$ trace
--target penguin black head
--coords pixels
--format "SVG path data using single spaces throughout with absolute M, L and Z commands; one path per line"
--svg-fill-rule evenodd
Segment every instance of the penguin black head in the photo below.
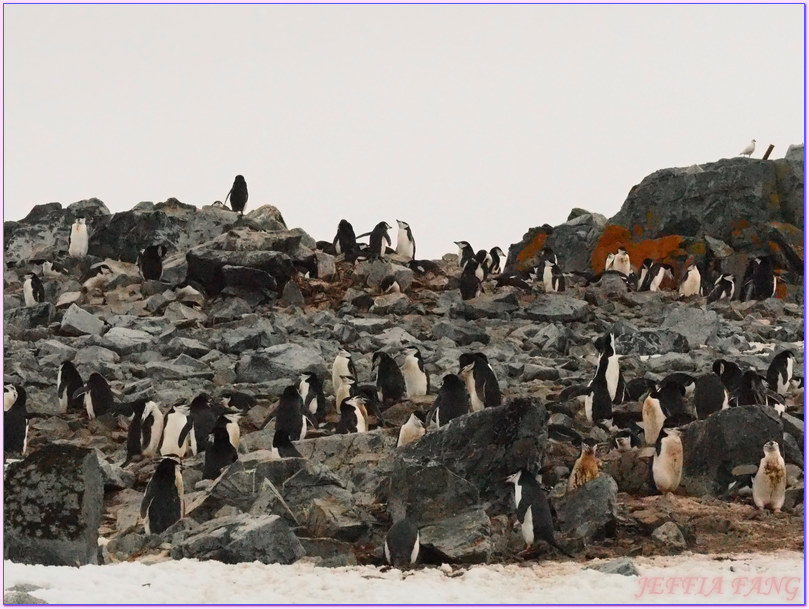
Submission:
M 169 454 L 161 458 L 155 471 L 154 476 L 169 476 L 173 477 L 178 469 L 182 470 L 182 464 L 181 459 L 178 455 Z
M 399 228 L 402 229 L 406 229 L 410 228 L 409 224 L 407 222 L 399 220 L 396 220 L 397 223 Z
M 582 440 L 581 447 L 582 454 L 594 454 L 597 445 L 597 441 L 593 438 L 587 437 Z

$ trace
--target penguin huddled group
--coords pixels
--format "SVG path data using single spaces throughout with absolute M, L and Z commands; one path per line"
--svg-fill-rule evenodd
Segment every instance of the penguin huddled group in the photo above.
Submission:
M 500 247 L 495 246 L 489 250 L 482 249 L 476 252 L 467 241 L 456 241 L 455 244 L 458 248 L 458 255 L 460 271 L 460 291 L 462 299 L 467 300 L 478 297 L 483 291 L 483 285 L 486 280 L 500 277 L 506 262 L 506 256 Z

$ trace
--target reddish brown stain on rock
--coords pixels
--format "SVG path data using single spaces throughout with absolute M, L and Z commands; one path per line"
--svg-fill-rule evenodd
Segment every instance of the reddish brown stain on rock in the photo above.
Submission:
M 603 272 L 607 254 L 616 252 L 618 248 L 622 246 L 626 248 L 629 254 L 632 265 L 636 267 L 640 265 L 645 258 L 677 265 L 677 259 L 689 255 L 682 247 L 683 237 L 679 235 L 671 235 L 656 239 L 635 240 L 626 228 L 615 225 L 609 225 L 605 229 L 591 256 L 591 267 L 595 273 Z M 691 251 L 692 254 L 699 255 L 700 251 Z M 704 254 L 704 244 L 702 248 Z
M 548 236 L 545 232 L 540 232 L 517 254 L 517 269 L 521 271 L 527 270 L 527 269 L 535 255 L 539 253 L 544 246 Z

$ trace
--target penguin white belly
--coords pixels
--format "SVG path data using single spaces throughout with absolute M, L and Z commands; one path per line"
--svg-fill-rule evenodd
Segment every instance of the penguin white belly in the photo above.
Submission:
M 398 254 L 408 259 L 412 259 L 414 255 L 414 249 L 413 244 L 408 237 L 406 229 L 399 229 L 397 236 L 397 245 L 396 250 Z
M 13 406 L 17 399 L 17 391 L 13 387 L 9 390 L 4 390 L 4 412 L 6 412 Z
M 147 536 L 151 535 L 150 519 L 151 515 L 150 513 L 154 500 L 152 499 L 147 507 L 145 512 L 144 525 L 144 531 Z
M 426 374 L 419 369 L 417 361 L 409 358 L 405 363 L 403 374 L 405 381 L 407 396 L 410 397 L 427 395 L 427 381 Z
M 163 430 L 163 415 L 155 408 L 152 412 L 154 419 L 151 428 L 151 432 L 149 444 L 145 447 L 142 447 L 142 452 L 144 456 L 151 457 L 156 455 Z
M 182 519 L 185 515 L 184 510 L 184 484 L 182 476 L 178 467 L 175 470 L 175 484 L 178 494 L 180 502 L 180 516 Z
M 723 390 L 724 392 L 724 398 L 722 406 L 722 410 L 729 408 L 729 395 L 727 391 L 728 390 Z
M 700 276 L 698 272 L 693 271 L 688 273 L 687 277 L 680 286 L 679 291 L 680 296 L 687 297 L 693 296 L 699 294 L 700 280 Z
M 593 398 L 594 394 L 591 392 L 585 395 L 584 403 L 585 413 L 586 418 L 589 423 L 593 424 Z
M 84 403 L 86 411 L 90 420 L 94 420 L 96 418 L 95 415 L 92 400 L 91 394 L 88 390 L 84 397 Z
M 777 390 L 779 394 L 786 394 L 789 388 L 789 385 L 793 375 L 793 368 L 794 362 L 793 358 L 789 357 L 786 361 L 786 378 L 784 378 L 780 375 L 778 375 L 778 386 Z
M 78 227 L 74 226 L 71 231 L 69 249 L 69 254 L 71 257 L 78 258 L 86 256 L 88 249 L 88 238 L 86 228 L 80 226 Z
M 358 406 L 354 406 L 355 413 L 357 420 L 357 432 L 367 432 L 367 422 L 365 417 L 362 411 Z
M 546 292 L 553 292 L 555 291 L 553 283 L 553 276 L 551 267 L 546 265 L 543 274 L 543 281 L 544 287 Z
M 534 532 L 533 523 L 532 508 L 530 505 L 527 509 L 521 526 L 523 537 L 527 545 L 531 546 L 534 542 Z
M 302 425 L 300 435 L 298 441 L 302 440 L 305 438 L 307 430 L 307 420 L 305 416 L 302 416 Z M 238 447 L 238 437 L 234 446 L 234 447 Z M 233 444 L 233 439 L 231 436 L 231 444 Z M 230 429 L 228 429 L 229 434 L 230 436 Z
M 770 506 L 773 510 L 780 510 L 783 505 L 785 498 L 786 476 L 785 466 L 783 458 L 774 456 L 770 457 L 765 456 L 761 461 L 758 471 L 753 480 L 752 490 L 754 503 L 760 510 Z
M 276 447 L 272 447 L 271 451 L 271 455 L 272 459 L 281 459 L 280 454 L 277 448 Z
M 160 448 L 160 452 L 162 456 L 173 454 L 183 458 L 189 446 L 189 436 L 193 436 L 193 430 L 188 434 L 181 445 L 178 444 L 179 435 L 186 423 L 186 417 L 170 416 L 166 425 L 162 443 Z
M 60 412 L 65 413 L 67 410 L 68 401 L 67 388 L 63 388 L 61 393 L 58 397 Z M 57 377 L 57 392 L 61 386 L 62 368 L 61 365 L 58 370 Z
M 390 565 L 391 561 L 390 552 L 388 545 L 387 540 L 385 540 L 384 545 L 384 552 L 385 554 L 386 560 Z
M 651 281 L 649 291 L 656 292 L 654 291 L 659 291 L 659 288 L 665 275 L 664 269 L 661 269 L 657 274 Z
M 653 462 L 653 473 L 655 484 L 658 489 L 661 493 L 674 492 L 679 486 L 682 473 L 682 446 L 678 438 L 667 437 L 662 440 L 661 450 L 660 455 L 655 454 Z
M 405 446 L 421 437 L 426 433 L 424 427 L 412 423 L 413 418 L 411 414 L 411 418 L 404 424 L 400 430 L 397 447 Z
M 619 361 L 619 355 L 614 355 L 609 357 L 606 371 L 605 373 L 608 391 L 610 396 L 610 400 L 614 400 L 616 395 L 620 372 Z
M 627 275 L 631 272 L 630 263 L 630 258 L 626 254 L 621 256 L 616 256 L 614 260 L 613 269 Z
M 21 455 L 24 457 L 27 453 L 27 442 L 29 430 L 29 425 L 27 421 L 26 420 L 24 435 L 22 451 Z
M 341 377 L 344 376 L 351 376 L 348 365 L 348 360 L 344 358 L 335 359 L 332 372 L 332 382 L 335 395 L 343 384 Z
M 417 559 L 420 547 L 420 535 L 417 531 L 417 535 L 412 552 L 411 553 L 411 557 L 410 563 L 414 565 Z
M 650 446 L 654 446 L 664 423 L 665 417 L 658 399 L 650 397 L 647 397 L 642 406 L 642 418 L 644 426 L 644 432 L 646 444 Z
M 33 287 L 30 278 L 24 282 L 23 287 L 24 300 L 26 306 L 33 306 L 36 302 L 33 292 Z
M 227 429 L 230 444 L 237 450 L 238 450 L 240 443 L 240 430 L 239 426 L 237 422 L 229 422 L 226 426 L 226 431 Z M 306 420 L 304 416 L 304 420 L 301 439 L 305 436 L 306 430 Z
M 521 487 L 518 483 L 515 486 L 515 505 L 518 509 L 521 498 Z

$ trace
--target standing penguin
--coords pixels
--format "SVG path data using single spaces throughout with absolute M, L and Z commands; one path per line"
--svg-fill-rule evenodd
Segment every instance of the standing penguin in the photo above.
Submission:
M 397 447 L 405 446 L 423 436 L 426 432 L 424 424 L 424 413 L 417 411 L 411 414 L 407 422 L 401 427 L 397 443 Z
M 212 433 L 213 437 L 213 441 L 205 452 L 205 458 L 203 472 L 203 479 L 214 479 L 218 477 L 222 470 L 238 460 L 238 453 L 236 447 L 233 446 L 226 426 L 217 424 Z
M 414 521 L 408 518 L 405 518 L 393 524 L 386 536 L 384 544 L 384 552 L 387 562 L 394 567 L 402 567 L 415 564 L 419 553 L 420 543 L 419 531 Z
M 162 260 L 165 256 L 167 252 L 166 246 L 162 245 L 151 245 L 145 248 L 137 257 L 137 262 L 141 275 L 144 280 L 161 280 L 163 269 Z
M 695 263 L 691 262 L 686 268 L 685 274 L 679 286 L 679 296 L 684 298 L 701 295 L 701 274 Z
M 291 441 L 299 441 L 305 438 L 306 432 L 306 418 L 303 413 L 303 401 L 297 389 L 294 385 L 289 385 L 284 389 L 275 412 L 276 422 L 275 426 L 276 430 L 281 429 L 287 432 Z
M 82 258 L 86 256 L 88 251 L 89 239 L 86 223 L 84 218 L 79 218 L 72 224 L 70 236 L 68 252 L 71 257 L 76 258 Z
M 653 263 L 643 283 L 640 286 L 639 291 L 650 291 L 654 292 L 659 291 L 662 281 L 667 277 L 673 277 L 673 272 L 671 265 L 664 263 Z
M 195 455 L 196 452 L 195 439 L 193 432 L 193 419 L 189 416 L 190 412 L 189 407 L 185 406 L 174 406 L 166 416 L 164 422 L 164 431 L 160 447 L 160 454 L 165 457 L 172 455 L 182 459 L 190 447 Z
M 355 377 L 345 376 L 341 378 L 341 383 L 337 391 L 335 398 L 335 408 L 338 413 L 341 412 L 342 405 L 347 399 L 356 395 L 356 382 L 354 378 Z
M 8 384 L 4 386 L 4 453 L 13 453 L 24 457 L 27 450 L 28 422 L 27 420 L 26 397 L 25 387 Z
M 506 259 L 506 255 L 501 248 L 496 246 L 489 251 L 489 260 L 490 262 L 489 275 L 493 277 L 500 275 L 502 272 L 504 263 Z
M 376 369 L 376 383 L 378 399 L 384 405 L 388 405 L 400 401 L 404 395 L 406 391 L 405 379 L 401 371 L 392 357 L 383 351 L 378 351 L 373 354 L 372 361 L 372 370 Z
M 470 244 L 466 241 L 456 241 L 455 244 L 459 249 L 458 258 L 459 256 L 459 265 L 462 271 L 468 262 L 475 259 L 475 253 L 473 249 Z
M 230 198 L 232 210 L 242 215 L 244 211 L 248 197 L 248 191 L 245 179 L 242 175 L 237 175 L 234 180 L 232 187 L 226 196 L 224 201 L 226 204 L 229 196 Z
M 644 285 L 644 283 L 651 269 L 653 262 L 651 258 L 645 258 L 642 263 L 639 271 L 638 284 L 639 287 Z
M 73 363 L 69 361 L 64 361 L 59 367 L 57 375 L 57 396 L 61 413 L 66 413 L 69 409 L 74 410 L 81 407 L 82 401 L 80 398 L 73 398 L 74 394 L 84 385 L 83 381 L 78 371 Z
M 408 223 L 400 220 L 396 220 L 398 227 L 396 253 L 408 260 L 414 259 L 416 248 L 411 229 Z
M 343 253 L 346 254 L 356 252 L 358 248 L 356 240 L 356 236 L 352 225 L 347 220 L 341 219 L 338 225 L 337 233 L 333 241 L 336 253 L 339 254 Z
M 174 457 L 166 457 L 161 460 L 148 484 L 141 504 L 140 515 L 144 520 L 145 535 L 160 534 L 184 516 L 183 500 L 184 488 L 180 460 Z
M 448 374 L 443 377 L 442 385 L 431 409 L 427 416 L 428 423 L 432 414 L 435 413 L 435 420 L 438 427 L 445 425 L 455 418 L 469 413 L 471 409 L 469 395 L 463 381 L 456 375 L 452 374 Z
M 337 433 L 363 433 L 368 430 L 366 402 L 365 399 L 359 396 L 355 396 L 344 401 L 341 407 L 341 419 L 337 427 Z
M 587 387 L 587 393 L 584 394 L 584 400 L 585 414 L 587 421 L 593 424 L 612 420 L 612 400 L 610 397 L 607 375 L 609 364 L 609 356 L 602 352 L 594 375 Z
M 86 411 L 90 420 L 94 419 L 105 414 L 114 404 L 114 398 L 108 382 L 100 373 L 94 372 L 89 377 L 86 384 L 75 391 L 71 397 L 74 399 L 84 394 L 84 403 Z
M 566 555 L 571 556 L 566 550 L 559 546 L 555 539 L 553 521 L 549 502 L 546 494 L 532 474 L 523 468 L 505 480 L 514 485 L 514 495 L 518 521 L 521 523 L 521 531 L 527 547 L 533 546 L 537 540 L 542 540 Z
M 129 427 L 127 439 L 127 462 L 137 455 L 142 455 L 146 457 L 152 457 L 156 455 L 163 431 L 164 417 L 157 404 L 153 401 L 139 400 L 133 404 L 133 417 Z
M 406 389 L 406 393 L 408 398 L 427 395 L 429 391 L 429 374 L 425 371 L 423 359 L 418 347 L 410 346 L 404 349 L 405 359 L 402 368 L 402 373 L 404 378 Z
M 732 361 L 720 359 L 714 362 L 712 366 L 713 373 L 718 376 L 732 398 L 736 395 L 742 382 L 743 373 L 740 367 Z
M 379 256 L 385 256 L 387 249 L 391 244 L 391 240 L 388 232 L 392 227 L 386 222 L 382 221 L 376 225 L 370 234 L 369 241 L 369 251 L 373 254 Z
M 655 445 L 652 469 L 654 481 L 657 488 L 661 493 L 674 492 L 679 486 L 681 480 L 683 463 L 683 449 L 679 430 L 675 428 L 664 428 L 660 433 Z
M 299 387 L 299 393 L 303 401 L 304 414 L 314 423 L 317 424 L 323 421 L 326 415 L 326 402 L 321 380 L 317 374 L 312 372 L 308 372 L 301 375 Z
M 546 260 L 544 269 L 542 275 L 543 283 L 546 293 L 550 293 L 565 292 L 565 280 L 564 275 L 558 265 L 551 261 Z
M 776 284 L 776 278 L 773 272 L 772 262 L 769 256 L 758 256 L 750 259 L 742 280 L 741 301 L 756 300 L 761 300 L 775 296 Z
M 357 378 L 355 367 L 350 354 L 346 349 L 341 348 L 338 352 L 335 358 L 332 369 L 332 385 L 336 396 L 342 382 L 342 377 L 348 377 Z M 339 402 L 336 406 L 339 412 Z
M 707 374 L 698 378 L 695 383 L 694 400 L 694 405 L 699 419 L 704 419 L 712 414 L 728 407 L 729 403 L 729 396 L 728 392 L 717 375 L 713 374 Z
M 780 453 L 778 443 L 774 441 L 769 441 L 763 446 L 764 456 L 760 462 L 758 470 L 753 480 L 752 490 L 754 503 L 759 510 L 763 510 L 767 507 L 771 508 L 775 513 L 780 512 L 785 500 L 785 491 L 787 478 L 784 460 Z
M 630 257 L 625 247 L 619 247 L 617 252 L 614 256 L 610 270 L 613 270 L 622 273 L 627 276 L 632 272 Z
M 568 480 L 567 491 L 570 492 L 584 485 L 598 476 L 599 470 L 598 462 L 595 456 L 596 441 L 591 438 L 583 438 L 581 448 L 581 453 L 574 465 Z
M 713 288 L 707 298 L 707 302 L 710 303 L 725 299 L 730 300 L 733 296 L 735 288 L 735 277 L 731 274 L 722 274 L 715 282 Z
M 189 405 L 188 414 L 192 422 L 192 432 L 191 446 L 193 455 L 206 450 L 209 445 L 209 437 L 215 427 L 219 414 L 212 409 L 210 402 L 210 397 L 205 393 L 201 393 L 195 397 Z
M 656 443 L 665 422 L 666 416 L 661 405 L 659 393 L 656 388 L 645 398 L 642 407 L 642 418 L 645 442 L 647 445 L 652 446 Z
M 785 395 L 789 389 L 793 374 L 795 359 L 793 354 L 790 350 L 786 350 L 775 355 L 768 368 L 766 378 L 768 387 L 781 395 Z
M 25 305 L 30 307 L 38 303 L 44 302 L 45 296 L 44 286 L 38 276 L 35 273 L 31 272 L 25 274 L 23 284 L 23 293 Z
M 464 380 L 469 394 L 472 411 L 478 411 L 484 408 L 499 406 L 502 401 L 502 396 L 497 379 L 485 355 L 480 353 L 473 353 L 469 354 L 462 354 L 459 359 L 460 369 L 460 375 Z
M 482 290 L 481 278 L 477 275 L 480 267 L 477 261 L 473 259 L 467 262 L 463 268 L 460 279 L 459 287 L 462 299 L 467 300 L 475 298 L 481 294 Z

